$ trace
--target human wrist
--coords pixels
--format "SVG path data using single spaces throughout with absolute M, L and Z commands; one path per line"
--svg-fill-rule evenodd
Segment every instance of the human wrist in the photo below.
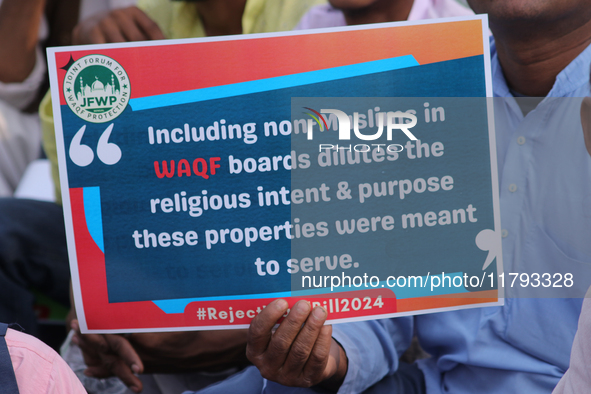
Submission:
M 341 345 L 333 338 L 332 340 L 333 342 L 332 346 L 336 347 L 338 350 L 338 357 L 334 357 L 337 359 L 337 367 L 333 375 L 324 380 L 324 381 L 318 385 L 323 388 L 333 392 L 337 392 L 343 383 L 345 379 L 348 369 L 348 359 L 345 351 Z

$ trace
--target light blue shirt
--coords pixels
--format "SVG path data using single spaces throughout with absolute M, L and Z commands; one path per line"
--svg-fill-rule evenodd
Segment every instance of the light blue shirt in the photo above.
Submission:
M 389 373 L 395 373 L 401 352 L 407 347 L 414 332 L 425 350 L 434 357 L 417 362 L 424 373 L 428 394 L 452 393 L 456 394 L 493 393 L 550 393 L 568 367 L 570 352 L 582 303 L 582 298 L 506 298 L 504 306 L 446 312 L 403 318 L 333 326 L 333 336 L 343 345 L 349 360 L 348 373 L 339 393 L 353 393 L 362 391 Z M 519 106 L 510 93 L 501 69 L 493 42 L 491 48 L 494 97 L 505 97 L 495 100 L 495 118 L 505 272 L 581 272 L 591 267 L 591 160 L 586 152 L 580 121 L 580 98 L 590 95 L 589 76 L 591 61 L 591 45 L 559 74 L 549 95 L 531 112 L 524 117 Z M 579 283 L 579 295 L 584 295 L 588 283 Z
M 425 377 L 428 394 L 509 394 L 550 394 L 568 367 L 571 348 L 583 298 L 506 298 L 504 306 L 480 308 L 338 325 L 333 326 L 333 336 L 345 349 L 349 361 L 347 375 L 338 393 L 360 393 L 388 374 L 396 373 L 400 356 L 408 347 L 415 332 L 422 346 L 433 357 L 417 362 Z M 590 95 L 589 75 L 591 62 L 591 45 L 559 74 L 549 95 L 525 117 L 509 90 L 500 67 L 493 41 L 491 45 L 493 87 L 495 98 L 496 141 L 499 175 L 504 271 L 539 273 L 571 272 L 589 277 L 574 277 L 579 295 L 583 297 L 591 279 L 591 160 L 585 148 L 580 119 L 580 105 L 583 97 Z M 215 394 L 223 392 L 278 394 L 306 393 L 311 389 L 288 388 L 263 380 L 255 368 L 251 367 L 227 381 L 199 392 L 205 394 Z

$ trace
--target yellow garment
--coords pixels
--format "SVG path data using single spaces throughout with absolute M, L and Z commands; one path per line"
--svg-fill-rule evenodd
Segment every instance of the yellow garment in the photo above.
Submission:
M 318 4 L 326 3 L 326 0 L 247 0 L 242 20 L 243 33 L 259 33 L 291 30 L 296 26 L 300 19 L 311 6 Z M 195 2 L 181 2 L 166 0 L 138 0 L 138 7 L 142 8 L 160 27 L 166 37 L 175 39 L 180 38 L 201 37 L 205 35 L 201 21 L 196 11 Z M 54 182 L 57 202 L 61 204 L 61 198 L 54 126 L 51 99 L 49 91 L 41 102 L 39 110 L 43 135 L 43 143 L 46 154 L 51 163 L 52 175 Z
M 292 30 L 310 7 L 314 5 L 326 3 L 326 0 L 248 0 L 246 4 L 242 19 L 243 34 L 283 31 Z M 196 2 L 190 2 L 163 0 L 139 0 L 137 4 L 145 13 L 157 23 L 166 37 L 174 39 L 180 38 L 201 37 L 205 36 L 204 28 L 196 9 Z
M 45 153 L 51 164 L 51 173 L 55 188 L 56 203 L 60 204 L 62 203 L 61 190 L 59 178 L 58 162 L 56 142 L 51 97 L 49 90 L 40 104 L 39 113 L 41 122 L 42 134 L 42 141 Z

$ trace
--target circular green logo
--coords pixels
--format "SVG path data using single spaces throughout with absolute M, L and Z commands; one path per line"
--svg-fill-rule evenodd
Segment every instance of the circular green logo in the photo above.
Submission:
M 130 96 L 130 87 L 128 75 L 120 64 L 111 58 L 103 55 L 91 55 L 79 58 L 68 70 L 63 83 L 64 96 L 68 105 L 73 112 L 83 120 L 94 123 L 104 123 L 112 120 L 119 116 L 127 106 Z

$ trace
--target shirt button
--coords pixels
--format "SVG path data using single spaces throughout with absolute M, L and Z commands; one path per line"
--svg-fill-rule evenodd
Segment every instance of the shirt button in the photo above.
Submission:
M 525 144 L 526 140 L 524 136 L 521 136 L 517 138 L 517 142 L 520 146 L 521 145 Z
M 508 230 L 504 229 L 502 229 L 501 234 L 502 238 L 506 238 L 508 235 Z
M 509 189 L 510 192 L 514 192 L 517 191 L 517 187 L 518 188 L 516 184 L 510 184 L 508 189 Z

